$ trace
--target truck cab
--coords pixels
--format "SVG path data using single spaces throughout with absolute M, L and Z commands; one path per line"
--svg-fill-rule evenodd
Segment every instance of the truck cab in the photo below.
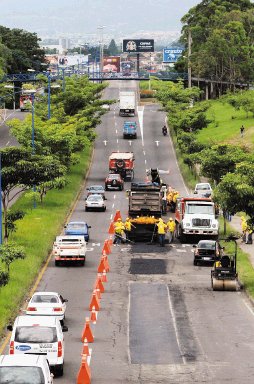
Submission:
M 133 180 L 134 176 L 134 162 L 135 160 L 133 152 L 112 152 L 112 153 L 109 157 L 109 172 L 112 173 L 116 174 L 116 173 L 120 174 L 123 179 L 126 180 Z
M 214 202 L 212 202 L 210 198 L 179 198 L 177 200 L 175 216 L 177 237 L 184 241 L 187 237 L 197 235 L 204 237 L 208 237 L 217 238 L 219 231 L 219 224 L 216 218 L 215 213 L 215 207 Z

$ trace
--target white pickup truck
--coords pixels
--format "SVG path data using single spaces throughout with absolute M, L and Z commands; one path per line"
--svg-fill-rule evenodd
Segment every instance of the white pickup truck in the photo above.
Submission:
M 55 265 L 58 266 L 62 263 L 72 262 L 79 262 L 82 266 L 85 264 L 86 254 L 86 243 L 83 236 L 75 235 L 64 235 L 62 236 L 57 236 L 55 241 L 53 245 L 53 254 L 55 258 Z

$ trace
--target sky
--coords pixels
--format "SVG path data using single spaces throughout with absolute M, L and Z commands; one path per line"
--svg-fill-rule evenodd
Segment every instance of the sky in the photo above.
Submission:
M 0 0 L 0 25 L 12 28 L 20 28 L 32 32 L 37 32 L 39 37 L 78 34 L 95 34 L 98 26 L 104 26 L 106 32 L 114 37 L 129 37 L 126 35 L 148 31 L 181 31 L 181 17 L 187 13 L 190 8 L 202 1 L 194 0 L 41 0 L 25 0 L 21 1 L 13 0 Z

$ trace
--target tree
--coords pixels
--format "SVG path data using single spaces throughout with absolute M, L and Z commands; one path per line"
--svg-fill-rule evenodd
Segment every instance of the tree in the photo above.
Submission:
M 38 70 L 41 68 L 41 62 L 44 62 L 45 52 L 39 47 L 39 40 L 36 34 L 19 29 L 11 29 L 0 25 L 0 38 L 2 39 L 2 43 L 9 49 L 10 53 L 7 58 L 7 65 L 8 73 L 25 72 L 29 68 L 34 68 Z
M 111 56 L 115 56 L 119 54 L 119 50 L 116 44 L 114 39 L 113 38 L 110 42 L 109 46 L 108 47 L 108 54 Z
M 27 189 L 37 185 L 39 186 L 46 182 L 53 181 L 55 178 L 64 176 L 65 171 L 65 167 L 62 166 L 59 161 L 49 156 L 32 155 L 31 150 L 19 147 L 8 147 L 1 150 L 2 168 L 2 195 L 4 230 L 4 238 L 7 242 L 9 233 L 8 228 L 8 208 L 11 201 L 18 195 Z
M 220 182 L 223 176 L 230 172 L 234 172 L 238 163 L 247 159 L 249 155 L 243 150 L 239 147 L 231 145 L 221 144 L 219 145 L 215 145 L 209 148 L 202 150 L 199 154 L 195 154 L 194 157 L 197 163 L 200 163 L 201 167 L 201 174 L 206 177 L 212 180 L 217 184 Z
M 223 176 L 221 181 L 215 191 L 214 197 L 222 207 L 232 214 L 239 212 L 245 212 L 250 218 L 249 223 L 253 228 L 254 224 L 254 163 L 252 158 L 252 162 L 244 161 L 236 165 L 235 172 L 230 172 Z
M 13 244 L 4 244 L 0 246 L 0 258 L 1 262 L 7 267 L 8 276 L 9 275 L 10 267 L 11 263 L 12 263 L 16 260 L 20 259 L 24 259 L 26 255 L 25 254 L 23 247 L 19 246 L 16 245 L 12 243 Z

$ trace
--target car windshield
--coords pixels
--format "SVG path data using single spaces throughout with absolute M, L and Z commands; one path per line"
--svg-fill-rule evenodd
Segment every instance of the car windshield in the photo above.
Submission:
M 101 186 L 92 186 L 87 189 L 90 191 L 104 191 L 104 188 Z
M 85 229 L 86 225 L 87 224 L 77 223 L 70 223 L 72 224 L 68 224 L 67 229 L 70 230 L 80 230 Z
M 211 242 L 202 241 L 198 243 L 198 248 L 207 249 L 214 250 L 215 248 L 215 243 Z
M 196 186 L 196 190 L 210 190 L 210 185 L 208 184 L 199 184 Z
M 94 196 L 90 196 L 86 199 L 89 201 L 97 201 L 95 202 L 99 201 L 103 201 L 103 198 L 99 195 L 92 195 Z
M 25 343 L 53 343 L 57 342 L 57 334 L 56 329 L 55 327 L 37 326 L 20 326 L 16 328 L 15 339 L 16 342 Z
M 0 383 L 3 384 L 44 384 L 46 383 L 44 377 L 42 370 L 40 367 L 20 366 L 8 366 L 4 367 L 0 367 Z
M 33 303 L 59 303 L 59 300 L 57 296 L 53 295 L 34 295 L 31 301 Z
M 213 205 L 199 204 L 188 204 L 187 207 L 186 213 L 189 214 L 205 214 L 214 215 L 214 209 Z

